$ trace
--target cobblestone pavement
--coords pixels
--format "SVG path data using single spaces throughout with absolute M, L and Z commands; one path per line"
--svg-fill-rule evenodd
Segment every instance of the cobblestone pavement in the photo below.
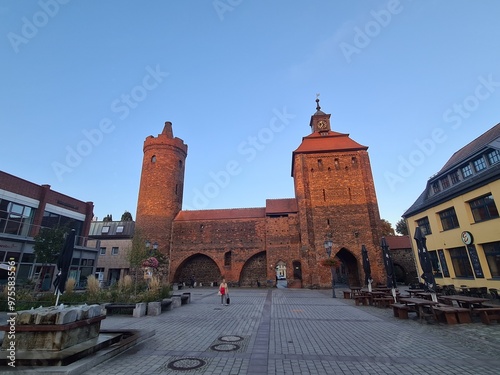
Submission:
M 460 325 L 432 324 L 411 319 L 401 320 L 393 317 L 391 309 L 383 309 L 370 306 L 355 306 L 353 300 L 331 297 L 331 291 L 321 290 L 283 289 L 232 289 L 231 306 L 222 306 L 215 289 L 192 289 L 192 303 L 154 317 L 133 318 L 111 316 L 103 321 L 103 328 L 156 330 L 156 334 L 150 339 L 120 355 L 85 372 L 90 375 L 137 374 L 253 374 L 409 374 L 500 374 L 500 323 L 488 326 L 478 322 Z M 337 290 L 339 297 L 343 291 Z

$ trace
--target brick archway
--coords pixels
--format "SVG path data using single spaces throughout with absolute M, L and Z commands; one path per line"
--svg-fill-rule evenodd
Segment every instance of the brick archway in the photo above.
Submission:
M 175 271 L 174 277 L 173 281 L 180 283 L 184 282 L 188 283 L 193 275 L 198 286 L 201 282 L 204 286 L 208 286 L 214 282 L 219 282 L 221 275 L 220 270 L 216 263 L 213 259 L 206 255 L 198 253 L 186 258 Z
M 256 286 L 258 280 L 261 285 L 265 285 L 267 276 L 267 268 L 266 251 L 261 252 L 256 254 L 249 258 L 245 263 L 242 269 L 239 282 L 241 286 Z
M 361 279 L 360 281 L 360 276 L 358 264 L 358 260 L 352 252 L 346 248 L 341 248 L 335 255 L 342 263 L 342 268 L 345 268 L 345 276 L 347 277 L 347 282 L 349 286 L 362 286 Z M 344 270 L 339 270 L 340 267 L 337 267 L 337 272 Z

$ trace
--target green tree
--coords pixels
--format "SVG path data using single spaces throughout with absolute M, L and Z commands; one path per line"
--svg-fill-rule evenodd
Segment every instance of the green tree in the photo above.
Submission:
M 42 228 L 38 234 L 34 238 L 35 241 L 33 250 L 36 257 L 36 261 L 42 264 L 42 268 L 35 283 L 35 291 L 39 283 L 40 277 L 45 274 L 47 264 L 55 264 L 64 245 L 66 231 L 66 228 L 56 227 L 52 228 Z
M 136 295 L 137 289 L 138 275 L 139 271 L 142 267 L 142 263 L 149 257 L 149 251 L 146 246 L 146 240 L 143 235 L 139 228 L 135 228 L 134 235 L 131 246 L 127 252 L 126 258 L 129 263 L 135 274 L 134 283 L 134 289 Z
M 127 211 L 125 211 L 122 215 L 121 217 L 121 221 L 133 221 L 133 219 L 131 213 Z
M 113 221 L 112 216 L 113 215 L 109 214 L 107 216 L 103 218 L 103 222 L 108 222 Z
M 382 236 L 386 236 L 395 235 L 394 229 L 393 229 L 391 224 L 386 220 L 385 219 L 381 219 L 381 222 Z
M 396 232 L 400 234 L 401 235 L 408 235 L 408 229 L 406 221 L 402 218 L 396 224 Z

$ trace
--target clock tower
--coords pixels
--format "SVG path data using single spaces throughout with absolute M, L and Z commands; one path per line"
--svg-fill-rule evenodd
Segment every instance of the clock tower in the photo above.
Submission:
M 292 171 L 298 208 L 300 232 L 300 251 L 304 274 L 309 276 L 309 280 L 303 280 L 303 285 L 328 285 L 330 277 L 330 270 L 320 264 L 326 258 L 325 242 L 328 238 L 333 241 L 331 257 L 336 257 L 340 264 L 347 269 L 350 284 L 357 283 L 363 279 L 362 268 L 357 266 L 362 264 L 361 247 L 365 245 L 369 253 L 373 275 L 380 275 L 379 279 L 383 278 L 383 266 L 379 243 L 381 237 L 379 211 L 367 148 L 351 139 L 348 134 L 331 131 L 330 114 L 323 113 L 319 104 L 319 99 L 316 99 L 316 112 L 311 116 L 310 125 L 312 133 L 304 137 L 299 147 L 292 154 Z

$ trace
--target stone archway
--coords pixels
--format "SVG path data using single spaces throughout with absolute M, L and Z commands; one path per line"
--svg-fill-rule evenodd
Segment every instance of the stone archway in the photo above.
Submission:
M 341 248 L 335 255 L 342 263 L 339 267 L 336 268 L 337 278 L 337 282 L 341 282 L 346 283 L 350 286 L 362 286 L 360 279 L 359 271 L 358 262 L 356 258 L 351 251 L 345 248 Z
M 241 272 L 239 280 L 241 286 L 249 286 L 266 285 L 267 273 L 267 266 L 266 252 L 264 251 L 254 255 L 247 260 L 244 265 Z
M 214 282 L 219 282 L 221 275 L 219 268 L 214 260 L 207 256 L 202 254 L 194 254 L 183 261 L 177 269 L 176 269 L 173 281 L 175 283 L 180 283 L 185 282 L 187 285 L 193 275 L 197 284 L 198 285 L 208 286 Z

